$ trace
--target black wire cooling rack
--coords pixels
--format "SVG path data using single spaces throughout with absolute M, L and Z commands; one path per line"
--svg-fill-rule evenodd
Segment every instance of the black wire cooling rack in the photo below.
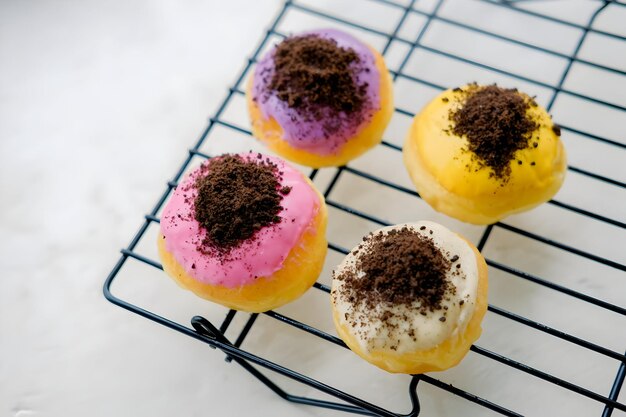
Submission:
M 426 395 L 419 390 L 425 384 L 443 396 L 465 399 L 478 416 L 488 412 L 516 417 L 529 411 L 523 405 L 534 400 L 523 396 L 526 388 L 541 383 L 565 393 L 563 398 L 548 402 L 555 408 L 542 410 L 541 415 L 560 415 L 562 401 L 577 401 L 581 398 L 598 406 L 596 415 L 605 417 L 626 412 L 626 403 L 618 397 L 626 374 L 626 348 L 625 293 L 608 299 L 595 295 L 592 286 L 570 285 L 567 279 L 554 279 L 555 272 L 546 267 L 545 276 L 506 256 L 501 261 L 496 255 L 513 247 L 501 247 L 494 234 L 507 234 L 513 245 L 521 239 L 542 246 L 540 257 L 556 251 L 575 267 L 592 268 L 591 275 L 600 280 L 604 274 L 624 281 L 626 268 L 619 256 L 606 256 L 586 246 L 551 237 L 544 227 L 525 227 L 528 223 L 507 220 L 479 229 L 475 241 L 482 251 L 494 239 L 494 249 L 485 254 L 492 275 L 502 274 L 513 292 L 521 282 L 531 293 L 540 289 L 550 293 L 554 303 L 575 301 L 582 311 L 592 310 L 619 323 L 596 342 L 585 336 L 588 332 L 568 331 L 546 324 L 542 318 L 518 313 L 495 305 L 498 300 L 491 297 L 488 318 L 505 321 L 503 325 L 544 335 L 567 355 L 571 346 L 584 351 L 591 363 L 598 361 L 612 369 L 604 392 L 588 388 L 585 374 L 570 378 L 559 377 L 548 367 L 533 366 L 519 359 L 515 349 L 503 348 L 503 353 L 474 344 L 468 356 L 476 355 L 494 366 L 528 377 L 513 388 L 522 398 L 514 406 L 499 403 L 500 393 L 495 390 L 475 394 L 475 388 L 491 375 L 475 375 L 474 384 L 460 389 L 443 373 L 406 376 L 410 412 L 401 414 L 375 404 L 368 398 L 352 394 L 242 348 L 242 343 L 260 317 L 274 319 L 280 328 L 288 327 L 312 336 L 313 344 L 347 346 L 334 335 L 282 313 L 270 311 L 260 316 L 224 310 L 225 317 L 218 326 L 202 316 L 193 317 L 189 326 L 113 295 L 111 285 L 131 260 L 162 270 L 160 263 L 136 249 L 150 228 L 159 223 L 159 212 L 179 180 L 195 159 L 211 157 L 202 148 L 216 136 L 228 131 L 249 137 L 249 127 L 231 122 L 226 116 L 229 105 L 243 97 L 245 80 L 258 57 L 274 41 L 288 35 L 290 20 L 294 14 L 311 17 L 320 26 L 336 26 L 372 38 L 378 38 L 381 52 L 389 61 L 395 56 L 398 64 L 390 67 L 397 90 L 415 86 L 431 92 L 451 87 L 411 73 L 408 68 L 415 55 L 426 54 L 431 58 L 420 65 L 433 65 L 443 59 L 475 76 L 474 69 L 490 77 L 540 89 L 547 109 L 552 112 L 559 98 L 590 106 L 588 111 L 597 123 L 584 126 L 571 122 L 561 124 L 564 140 L 582 143 L 579 154 L 602 152 L 624 162 L 626 145 L 617 138 L 600 125 L 608 120 L 625 120 L 626 72 L 622 66 L 609 63 L 605 56 L 626 54 L 626 35 L 598 28 L 598 20 L 613 15 L 625 17 L 626 4 L 607 1 L 586 3 L 584 23 L 512 1 L 478 0 L 471 5 L 529 22 L 528 32 L 548 25 L 572 35 L 569 49 L 545 45 L 537 35 L 528 40 L 518 34 L 508 35 L 505 28 L 468 21 L 455 0 L 412 1 L 374 0 L 362 1 L 396 17 L 391 31 L 374 22 L 359 20 L 343 7 L 340 14 L 301 1 L 286 1 L 205 130 L 128 246 L 106 280 L 103 294 L 113 303 L 220 350 L 281 397 L 292 402 L 360 414 L 387 416 L 419 416 Z M 601 190 L 603 200 L 579 204 L 554 199 L 547 204 L 554 210 L 554 223 L 574 215 L 569 224 L 583 224 L 581 233 L 606 234 L 617 255 L 626 251 L 624 213 L 618 210 L 625 197 L 623 177 L 607 174 L 602 163 L 568 167 L 570 176 L 574 175 L 590 187 Z M 378 174 L 366 164 L 350 164 L 344 167 L 310 171 L 311 180 L 326 175 L 323 191 L 332 216 L 348 216 L 378 227 L 393 223 L 349 201 L 342 201 L 333 193 L 347 177 L 363 181 L 371 192 L 395 192 L 419 203 L 419 195 L 408 186 Z M 533 59 L 536 53 L 561 63 L 552 81 L 535 72 L 523 74 L 509 63 L 480 59 L 450 51 L 428 40 L 428 34 L 437 25 L 485 40 L 485 46 L 494 41 L 502 48 L 515 48 L 522 60 Z M 319 399 L 289 393 L 263 372 L 263 368 L 309 387 L 336 399 Z M 621 83 L 615 87 L 621 94 L 604 90 L 597 94 L 589 93 L 585 79 L 574 74 L 573 68 L 584 68 L 601 78 L 605 77 Z M 224 336 L 237 315 L 248 317 L 233 342 Z M 371 152 L 395 152 L 398 159 L 402 146 L 386 137 L 382 144 Z M 587 44 L 604 44 L 608 55 L 597 57 L 584 52 Z M 415 113 L 397 102 L 394 118 L 404 118 L 405 125 Z M 329 239 L 329 254 L 342 255 L 348 252 L 342 245 Z M 329 292 L 329 286 L 319 281 L 314 287 L 322 296 Z M 604 207 L 617 206 L 618 214 L 608 215 Z M 582 323 L 585 328 L 603 327 L 600 322 Z M 554 68 L 546 66 L 546 71 L 555 74 Z

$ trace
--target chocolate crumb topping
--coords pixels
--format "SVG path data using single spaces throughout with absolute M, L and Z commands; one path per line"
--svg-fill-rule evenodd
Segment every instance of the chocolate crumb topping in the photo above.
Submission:
M 253 236 L 255 232 L 267 226 L 281 222 L 281 217 L 277 214 L 283 209 L 280 205 L 282 198 L 292 190 L 280 187 L 281 174 L 274 163 L 267 159 L 258 158 L 249 161 L 237 155 L 224 155 L 203 165 L 201 174 L 193 186 L 198 190 L 194 205 L 195 218 L 207 232 L 206 237 L 198 247 L 203 252 L 212 252 L 225 253 Z
M 553 124 L 551 129 L 552 129 L 555 134 L 560 137 L 561 135 L 561 127 L 557 124 Z
M 366 86 L 358 86 L 353 76 L 351 65 L 360 63 L 360 58 L 354 50 L 339 47 L 335 40 L 322 38 L 317 35 L 307 35 L 288 38 L 277 46 L 274 57 L 275 71 L 268 88 L 275 91 L 279 99 L 288 103 L 289 107 L 300 109 L 315 115 L 317 107 L 326 107 L 338 112 L 354 113 L 360 110 L 365 102 Z
M 444 298 L 456 292 L 456 288 L 449 281 L 446 276 L 452 265 L 432 240 L 409 228 L 405 227 L 399 230 L 394 229 L 385 234 L 368 235 L 369 245 L 364 247 L 364 253 L 358 253 L 356 269 L 363 272 L 358 276 L 348 272 L 342 272 L 345 290 L 356 304 L 363 303 L 369 308 L 373 309 L 381 303 L 388 306 L 397 304 L 412 305 L 415 301 L 419 302 L 418 312 L 427 313 L 441 309 Z
M 468 89 L 464 90 L 465 95 L 464 100 L 459 108 L 450 111 L 449 118 L 452 122 L 451 131 L 457 136 L 466 136 L 468 143 L 468 148 L 477 158 L 480 165 L 491 168 L 491 175 L 506 182 L 511 172 L 510 163 L 515 160 L 515 153 L 519 150 L 529 147 L 533 132 L 540 126 L 528 116 L 527 111 L 532 104 L 532 99 L 524 96 L 515 89 L 506 89 L 493 85 L 482 87 L 472 84 Z
M 328 138 L 344 127 L 356 128 L 369 117 L 371 112 L 366 111 L 368 83 L 359 82 L 358 74 L 370 70 L 353 49 L 338 47 L 336 40 L 323 38 L 318 35 L 313 34 L 288 38 L 277 46 L 273 56 L 274 70 L 268 88 L 291 108 L 297 110 L 304 120 L 322 122 L 323 135 Z

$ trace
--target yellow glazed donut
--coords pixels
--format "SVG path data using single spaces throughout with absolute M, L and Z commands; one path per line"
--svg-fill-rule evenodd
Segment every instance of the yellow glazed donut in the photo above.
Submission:
M 488 274 L 484 258 L 473 245 L 461 236 L 436 223 L 423 221 L 382 228 L 368 235 L 361 244 L 352 250 L 333 273 L 331 296 L 334 322 L 338 333 L 350 349 L 367 361 L 389 372 L 413 374 L 444 370 L 458 364 L 481 334 L 481 323 L 487 309 Z
M 345 32 L 330 29 L 310 32 L 286 39 L 265 55 L 257 65 L 248 85 L 247 100 L 253 135 L 282 157 L 297 163 L 315 168 L 343 165 L 381 142 L 383 133 L 393 113 L 392 82 L 382 56 L 376 51 Z
M 543 108 L 527 95 L 516 90 L 472 84 L 459 88 L 445 91 L 430 102 L 414 119 L 407 136 L 403 151 L 404 162 L 412 180 L 422 198 L 436 210 L 463 221 L 476 224 L 490 224 L 512 214 L 531 209 L 554 196 L 563 183 L 566 169 L 566 154 L 560 139 L 560 129 Z
M 251 312 L 262 312 L 276 308 L 297 298 L 313 285 L 321 272 L 327 249 L 326 237 L 327 211 L 324 200 L 307 177 L 278 158 L 251 154 L 224 155 L 209 160 L 182 181 L 165 207 L 161 218 L 158 250 L 165 271 L 182 287 L 192 291 L 199 296 L 233 309 Z

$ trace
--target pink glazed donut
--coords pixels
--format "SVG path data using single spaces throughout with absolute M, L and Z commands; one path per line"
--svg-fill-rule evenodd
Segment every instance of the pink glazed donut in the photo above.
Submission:
M 252 312 L 263 312 L 278 307 L 299 297 L 315 282 L 321 272 L 327 249 L 325 233 L 327 221 L 327 209 L 323 198 L 308 178 L 279 158 L 253 153 L 221 155 L 210 159 L 188 175 L 178 186 L 163 211 L 158 239 L 158 250 L 165 271 L 181 286 L 204 298 L 233 309 Z

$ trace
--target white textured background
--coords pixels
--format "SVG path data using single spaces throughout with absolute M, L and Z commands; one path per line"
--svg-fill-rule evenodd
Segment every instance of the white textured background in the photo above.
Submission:
M 252 384 L 244 399 L 242 387 L 249 378 L 213 351 L 109 304 L 102 296 L 101 284 L 118 257 L 118 249 L 127 245 L 138 226 L 142 214 L 150 208 L 184 158 L 184 150 L 195 142 L 262 33 L 277 11 L 281 1 L 83 1 L 0 1 L 0 236 L 0 414 L 4 416 L 146 416 L 241 415 L 253 405 L 261 415 L 289 407 Z
M 186 149 L 193 145 L 279 7 L 281 1 L 156 1 L 110 2 L 86 1 L 0 1 L 0 268 L 0 416 L 260 416 L 335 415 L 331 412 L 287 404 L 208 347 L 109 304 L 103 297 L 100 288 L 111 267 L 184 158 Z M 310 339 L 263 318 L 244 347 L 401 412 L 406 405 L 405 379 L 389 377 L 355 359 L 349 352 L 324 351 Z M 481 345 L 606 395 L 618 363 L 488 314 Z M 624 319 L 505 275 L 493 273 L 489 298 L 495 305 L 538 320 L 616 350 L 625 348 Z M 554 415 L 600 415 L 602 406 L 470 354 L 460 367 L 436 377 L 504 405 L 539 416 L 546 406 L 562 405 Z M 504 231 L 495 231 L 486 248 L 487 256 L 622 306 L 626 305 L 624 274 L 529 243 Z M 624 263 L 624 233 L 545 206 L 507 222 Z M 120 277 L 120 295 L 185 324 L 194 313 L 217 317 L 224 312 L 192 297 L 155 271 L 130 265 Z M 376 194 L 376 188 L 345 175 L 332 198 L 397 222 L 420 218 L 436 220 L 477 240 L 483 229 L 457 223 L 395 194 Z M 485 61 L 555 84 L 564 62 L 539 56 L 527 60 L 514 48 L 506 60 L 497 44 L 475 40 L 438 25 L 423 40 L 454 53 L 482 54 Z M 449 0 L 442 13 L 569 54 L 579 34 L 531 21 L 512 22 L 477 3 Z M 547 89 L 466 67 L 455 67 L 441 58 L 421 51 L 408 62 L 406 71 L 441 84 L 454 85 L 472 80 L 521 86 L 545 104 L 551 95 Z M 560 200 L 624 221 L 626 202 L 623 194 L 571 174 L 559 196 Z M 587 107 L 566 98 L 557 100 L 553 111 L 557 120 L 617 139 L 623 139 L 624 115 Z M 624 153 L 564 133 L 572 164 L 624 181 Z M 606 76 L 574 66 L 565 87 L 626 106 L 624 77 Z M 377 7 L 354 7 L 355 1 L 306 2 L 388 32 L 398 20 L 400 11 Z M 420 398 L 427 415 L 485 415 L 485 410 L 420 383 Z M 626 46 L 591 37 L 581 50 L 584 57 L 625 69 Z M 330 331 L 326 301 L 309 294 L 283 311 Z M 375 225 L 355 223 L 335 212 L 330 233 L 336 243 L 349 247 Z M 404 171 L 390 170 L 385 158 L 398 158 L 385 149 L 356 161 L 353 167 L 371 170 L 409 187 Z M 434 94 L 434 90 L 400 81 L 395 95 L 398 106 L 415 111 Z M 543 10 L 583 23 L 598 2 L 546 3 Z M 292 14 L 281 29 L 289 32 L 329 24 L 320 20 Z M 234 137 L 230 143 L 207 142 L 205 151 L 242 149 L 256 146 L 252 141 Z M 240 95 L 224 114 L 225 119 L 243 127 L 247 126 Z M 395 117 L 386 139 L 400 144 L 409 119 Z M 626 13 L 617 11 L 598 20 L 608 30 L 622 30 Z M 413 40 L 424 20 L 412 15 L 399 35 Z M 395 42 L 387 56 L 390 67 L 398 67 L 407 46 Z M 153 256 L 152 229 L 137 250 Z M 380 48 L 385 42 L 363 33 L 356 33 Z M 317 184 L 323 186 L 333 172 L 319 174 Z M 239 315 L 232 327 L 240 328 L 244 319 Z M 420 1 L 424 11 L 428 11 L 432 1 Z M 216 128 L 216 136 L 230 133 Z M 329 266 L 339 259 L 330 255 Z M 597 204 L 609 197 L 611 204 Z

